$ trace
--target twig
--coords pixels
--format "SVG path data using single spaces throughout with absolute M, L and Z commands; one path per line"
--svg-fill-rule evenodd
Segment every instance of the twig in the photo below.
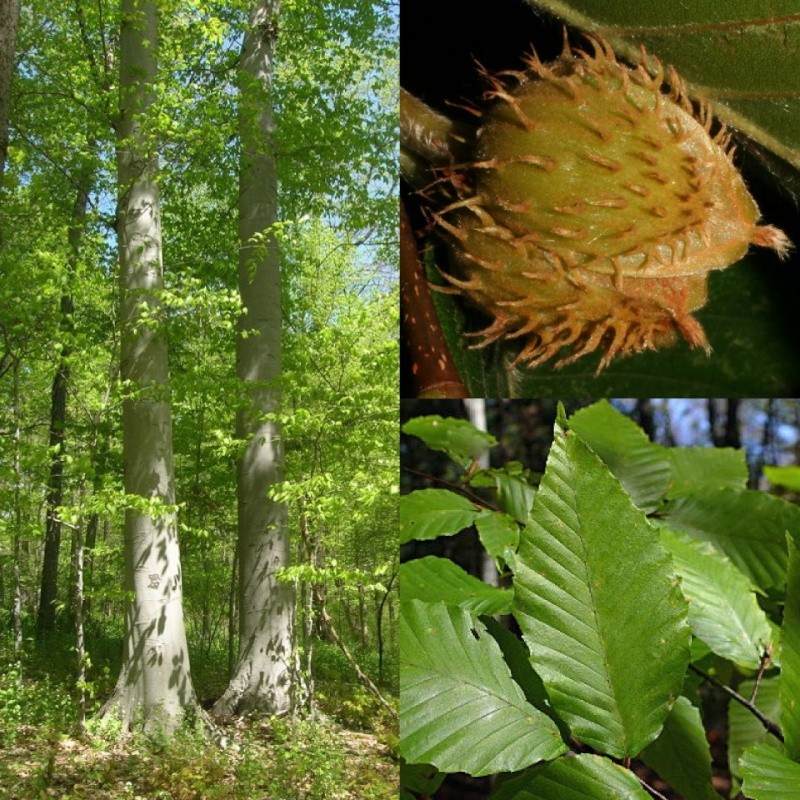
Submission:
M 458 160 L 452 148 L 458 145 L 458 135 L 454 136 L 456 129 L 454 122 L 444 115 L 435 111 L 409 92 L 401 88 L 400 95 L 400 132 L 401 144 L 430 163 L 437 164 L 446 164 Z
M 651 794 L 657 800 L 668 800 L 668 798 L 664 795 L 659 792 L 638 776 L 636 776 L 643 788 Z
M 781 730 L 779 726 L 763 714 L 754 704 L 714 677 L 702 671 L 693 664 L 689 664 L 689 668 L 698 675 L 715 686 L 719 688 L 751 712 L 762 724 L 766 730 L 781 742 L 785 741 Z
M 761 681 L 765 671 L 771 660 L 771 653 L 769 649 L 765 649 L 761 656 L 759 669 L 755 679 L 753 690 L 750 697 L 750 702 L 754 704 L 759 690 Z
M 424 478 L 441 484 L 454 491 L 462 494 L 476 504 L 494 511 L 500 511 L 500 508 L 482 498 L 467 488 L 430 474 L 407 467 L 403 467 L 404 471 L 415 476 Z
M 456 366 L 442 330 L 418 254 L 413 232 L 402 199 L 400 209 L 401 259 L 400 277 L 402 308 L 402 328 L 409 356 L 415 394 L 422 398 L 464 398 L 469 396 Z

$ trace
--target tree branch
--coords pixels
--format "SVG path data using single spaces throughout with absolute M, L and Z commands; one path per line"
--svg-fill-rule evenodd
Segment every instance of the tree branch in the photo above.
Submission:
M 425 472 L 418 471 L 408 467 L 403 467 L 404 471 L 410 474 L 415 475 L 443 485 L 455 492 L 462 494 L 476 504 L 494 511 L 500 511 L 500 508 L 482 498 L 464 486 L 459 485 Z
M 719 688 L 752 713 L 762 724 L 766 730 L 781 742 L 785 739 L 779 726 L 760 711 L 754 704 L 714 677 L 702 671 L 693 664 L 690 664 L 688 668 L 713 685 Z
M 72 187 L 82 192 L 86 192 L 84 188 L 68 171 L 39 144 L 27 135 L 16 125 L 14 129 L 15 134 L 25 141 L 31 148 L 45 158 L 68 182 Z M 93 210 L 98 211 L 96 206 L 87 193 L 86 199 Z
M 401 324 L 410 362 L 415 394 L 424 398 L 464 398 L 470 396 L 462 380 L 442 330 L 418 253 L 413 231 L 402 199 L 400 205 L 401 260 L 400 283 L 403 310 Z

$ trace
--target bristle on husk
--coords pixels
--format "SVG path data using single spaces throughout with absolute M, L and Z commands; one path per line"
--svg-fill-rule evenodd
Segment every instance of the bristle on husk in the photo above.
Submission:
M 565 47 L 560 59 L 545 65 L 534 51 L 524 58 L 524 69 L 492 74 L 485 70 L 487 105 L 474 141 L 473 160 L 447 170 L 448 202 L 435 216 L 437 228 L 451 243 L 455 263 L 447 283 L 493 319 L 490 325 L 476 335 L 478 348 L 499 340 L 521 340 L 523 345 L 513 365 L 535 366 L 553 359 L 558 367 L 598 350 L 602 352 L 598 372 L 615 357 L 668 346 L 682 337 L 692 346 L 711 352 L 704 331 L 692 314 L 706 303 L 707 274 L 738 261 L 752 244 L 771 248 L 784 258 L 792 244 L 778 228 L 758 225 L 759 212 L 731 158 L 730 132 L 715 122 L 709 105 L 692 101 L 680 77 L 642 49 L 640 64 L 633 69 L 619 62 L 604 39 L 588 38 L 588 50 Z

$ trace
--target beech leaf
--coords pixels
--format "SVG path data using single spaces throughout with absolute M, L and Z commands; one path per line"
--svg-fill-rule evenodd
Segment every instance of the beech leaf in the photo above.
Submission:
M 516 563 L 514 612 L 530 651 L 533 665 L 545 685 L 553 707 L 577 738 L 602 752 L 621 758 L 636 755 L 659 734 L 669 710 L 679 695 L 689 657 L 690 632 L 687 622 L 687 606 L 657 533 L 602 462 L 576 434 L 556 425 L 555 438 L 527 528 L 522 533 Z
M 522 769 L 540 761 L 552 759 L 566 750 L 556 726 L 548 717 L 528 703 L 522 690 L 514 681 L 497 643 L 481 622 L 462 609 L 412 600 L 403 603 L 400 627 L 400 680 L 402 688 L 400 698 L 401 754 L 410 763 L 430 763 L 445 772 L 465 772 L 477 776 Z

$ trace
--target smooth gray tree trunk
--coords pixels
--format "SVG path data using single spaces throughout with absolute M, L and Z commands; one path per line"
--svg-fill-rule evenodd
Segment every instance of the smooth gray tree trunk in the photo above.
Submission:
M 159 197 L 156 183 L 157 149 L 146 118 L 154 103 L 153 86 L 156 77 L 157 21 L 155 0 L 123 0 L 120 45 L 120 115 L 117 152 L 119 193 L 118 221 L 121 297 L 121 378 L 127 391 L 122 410 L 125 491 L 142 507 L 128 507 L 125 520 L 125 588 L 129 595 L 123 664 L 116 688 L 100 715 L 120 717 L 124 731 L 137 729 L 153 735 L 170 734 L 188 714 L 193 715 L 198 709 L 190 673 L 182 604 L 182 582 L 176 521 L 171 422 L 166 341 L 162 327 L 159 293 L 163 286 Z
M 238 437 L 248 442 L 238 470 L 239 602 L 239 655 L 231 681 L 214 708 L 214 714 L 229 714 L 258 709 L 277 714 L 286 712 L 290 706 L 291 636 L 293 601 L 291 585 L 276 582 L 275 570 L 288 564 L 288 537 L 285 505 L 268 498 L 268 489 L 282 480 L 283 456 L 279 426 L 265 416 L 277 410 L 279 401 L 281 305 L 278 245 L 271 227 L 277 220 L 277 178 L 273 136 L 274 124 L 269 95 L 273 71 L 273 57 L 280 6 L 279 0 L 259 0 L 252 10 L 244 40 L 239 73 L 239 120 L 241 144 L 239 219 L 240 256 L 239 283 L 244 312 L 241 318 L 237 343 L 237 373 L 246 388 L 249 407 L 238 415 Z
M 482 398 L 468 398 L 463 401 L 470 422 L 481 431 L 487 432 L 488 428 L 487 421 L 486 401 Z M 499 574 L 493 558 L 483 550 L 481 556 L 481 577 L 484 582 L 497 587 L 499 583 Z M 490 465 L 488 450 L 478 458 L 478 466 L 482 469 L 488 469 Z
M 20 0 L 0 0 L 0 187 L 2 186 L 8 145 L 8 130 L 10 106 L 11 86 L 15 69 L 15 57 L 17 34 L 20 6 Z

